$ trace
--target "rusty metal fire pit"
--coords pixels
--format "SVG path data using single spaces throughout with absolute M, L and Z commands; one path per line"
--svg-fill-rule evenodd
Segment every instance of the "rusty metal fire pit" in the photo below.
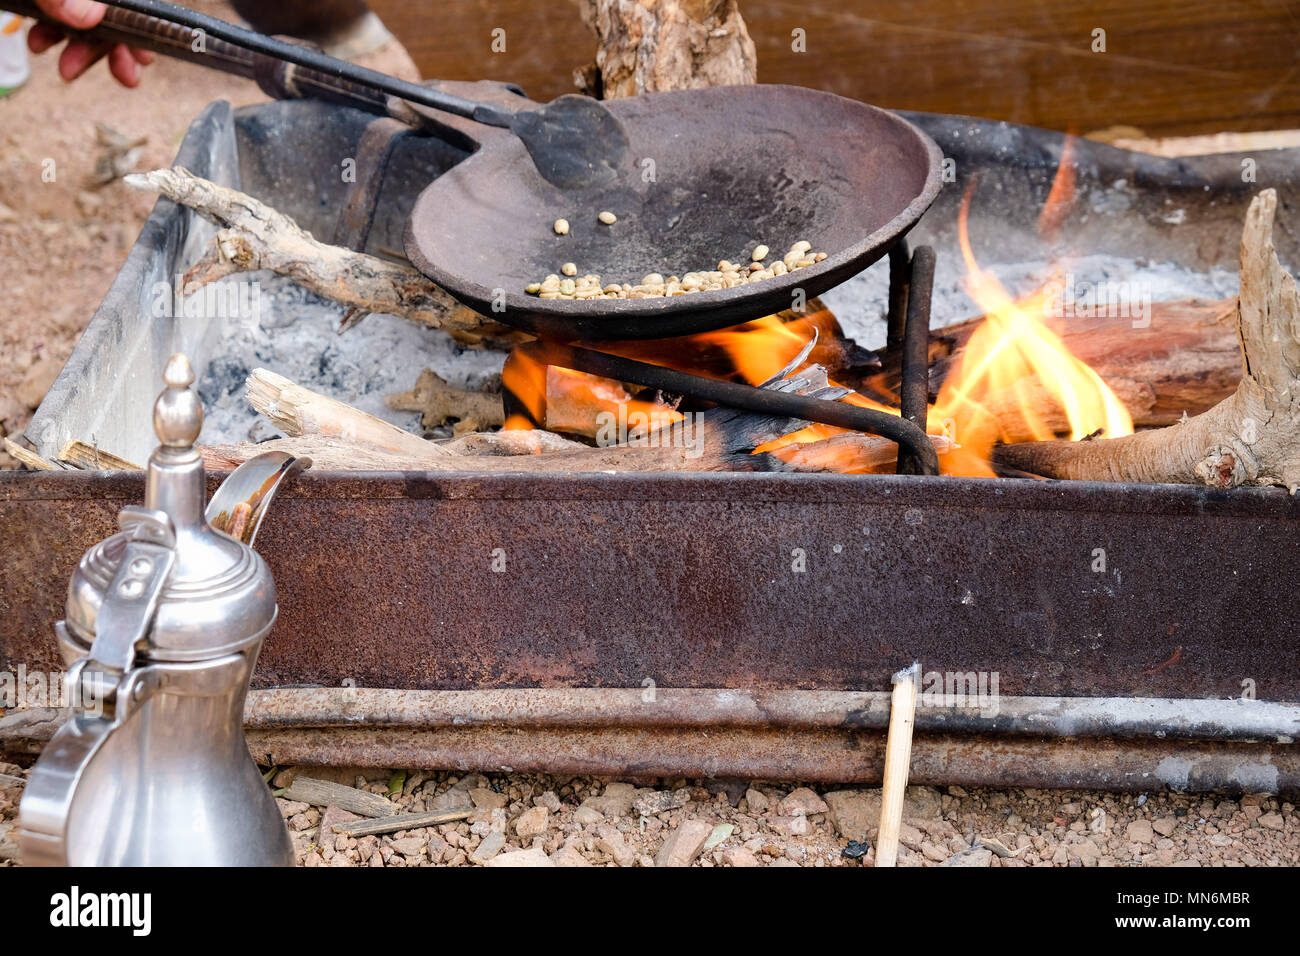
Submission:
M 925 674 L 912 778 L 931 783 L 1235 790 L 1300 790 L 1300 658 L 1292 650 L 1300 614 L 1295 588 L 1300 503 L 1280 491 L 924 477 L 752 474 L 309 474 L 288 483 L 258 545 L 275 572 L 282 613 L 260 659 L 246 719 L 255 756 L 285 762 L 854 781 L 879 779 L 891 673 L 915 659 Z M 146 388 L 178 336 L 201 347 L 196 330 L 141 320 L 141 296 L 199 252 L 211 234 L 188 213 L 161 202 L 27 436 L 49 455 L 77 431 L 129 455 Z M 75 557 L 110 529 L 118 508 L 142 496 L 142 476 L 130 473 L 0 474 L 0 665 L 32 672 L 58 668 L 52 633 Z M 274 103 L 237 112 L 217 103 L 196 122 L 178 160 L 198 173 L 260 195 L 327 236 L 347 187 L 326 175 L 304 174 L 301 156 L 343 156 L 363 135 L 367 118 L 306 103 Z M 1232 245 L 1181 235 L 1150 216 L 1171 203 L 1209 220 L 1235 221 L 1242 201 L 1225 161 L 1165 163 L 1086 144 L 1076 152 L 1093 246 L 1142 248 L 1202 268 L 1231 261 Z M 988 212 L 1006 220 L 1010 248 L 1045 196 L 1062 144 L 1055 134 L 949 117 L 914 117 L 945 150 L 1024 201 Z M 397 146 L 369 243 L 381 248 L 400 235 L 402 198 L 463 155 L 452 145 L 433 142 Z M 0 716 L 0 748 L 31 752 L 49 736 L 56 714 L 39 706 Z M 951 197 L 947 192 L 915 232 L 919 240 L 952 250 Z M 1288 202 L 1298 199 L 1295 156 L 1259 159 Z M 1125 176 L 1126 208 L 1104 203 Z M 1279 236 L 1280 255 L 1296 261 L 1295 237 Z

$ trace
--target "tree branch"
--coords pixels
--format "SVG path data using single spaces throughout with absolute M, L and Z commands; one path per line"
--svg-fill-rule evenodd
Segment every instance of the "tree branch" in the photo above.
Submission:
M 125 182 L 136 188 L 153 191 L 194 211 L 220 228 L 211 250 L 185 275 L 183 293 L 190 294 L 208 283 L 238 272 L 267 270 L 286 277 L 317 294 L 350 308 L 344 324 L 354 324 L 356 317 L 372 312 L 395 315 L 448 332 L 466 344 L 506 350 L 529 336 L 488 321 L 459 303 L 410 265 L 393 262 L 318 241 L 287 216 L 245 193 L 213 183 L 179 167 L 126 176 Z

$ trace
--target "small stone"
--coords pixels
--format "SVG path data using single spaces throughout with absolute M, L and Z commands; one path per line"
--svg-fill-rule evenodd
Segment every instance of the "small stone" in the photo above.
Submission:
M 554 866 L 561 867 L 588 867 L 592 865 L 581 853 L 576 847 L 570 844 L 563 847 L 550 858 Z
M 937 789 L 932 787 L 918 786 L 911 786 L 906 789 L 904 804 L 904 817 L 908 819 L 936 819 L 942 814 L 942 798 Z
M 534 807 L 525 811 L 517 819 L 515 824 L 516 832 L 522 841 L 527 841 L 546 832 L 549 824 L 549 813 L 545 807 Z
M 497 855 L 483 864 L 488 867 L 551 867 L 556 866 L 541 848 L 531 848 L 524 850 Z
M 423 838 L 410 836 L 404 838 L 392 840 L 390 845 L 399 853 L 406 857 L 417 857 L 422 856 L 428 841 Z
M 783 817 L 779 816 L 771 819 L 770 824 L 777 832 L 790 836 L 803 836 L 809 832 L 810 827 L 806 816 L 799 814 L 793 816 Z
M 435 796 L 428 802 L 429 811 L 458 811 L 474 809 L 468 790 L 458 787 L 454 787 Z
M 948 865 L 954 867 L 990 867 L 994 856 L 991 850 L 981 847 L 976 849 L 963 852 L 954 856 Z
M 1152 829 L 1166 838 L 1174 832 L 1178 825 L 1176 819 L 1172 817 L 1166 817 L 1152 822 Z
M 570 229 L 570 225 L 567 219 L 561 218 L 556 220 L 553 226 L 554 232 L 558 235 L 565 235 L 569 233 Z
M 543 806 L 551 813 L 558 813 L 561 808 L 561 802 L 557 794 L 553 791 L 547 791 L 540 796 L 534 799 L 535 806 Z
M 1280 813 L 1274 811 L 1261 815 L 1257 822 L 1259 826 L 1270 829 L 1277 830 L 1283 830 L 1285 825 L 1284 819 Z
M 935 862 L 942 862 L 949 858 L 949 853 L 946 847 L 940 847 L 933 843 L 927 841 L 922 843 L 921 850 L 922 854 L 928 859 Z
M 922 833 L 919 829 L 905 822 L 900 824 L 899 833 L 899 839 L 901 844 L 909 849 L 918 852 L 920 851 L 923 841 Z
M 504 834 L 493 831 L 487 835 L 469 857 L 472 862 L 482 865 L 489 863 L 499 852 L 505 844 Z
M 307 810 L 310 805 L 304 802 L 298 801 L 292 801 L 281 798 L 276 801 L 281 814 L 286 820 Z
M 574 811 L 573 820 L 580 825 L 585 826 L 597 824 L 605 819 L 604 814 L 594 808 L 584 804 Z
M 320 817 L 317 811 L 310 809 L 291 817 L 288 821 L 289 830 L 300 831 L 314 827 L 318 824 Z
M 1092 839 L 1085 839 L 1068 847 L 1068 852 L 1086 862 L 1090 861 L 1095 861 L 1100 858 L 1101 853 L 1100 849 Z
M 598 796 L 590 797 L 583 801 L 583 806 L 587 806 L 609 817 L 617 817 L 627 815 L 630 811 L 636 796 L 636 788 L 629 784 L 623 783 L 612 783 L 607 785 L 603 794 Z
M 609 211 L 603 211 L 598 214 L 599 221 L 607 225 L 611 225 L 617 222 L 617 216 L 613 213 Z
M 756 867 L 760 865 L 756 856 L 745 847 L 729 847 L 721 851 L 724 863 L 732 867 Z
M 840 856 L 848 857 L 851 860 L 859 860 L 867 855 L 867 851 L 871 849 L 866 843 L 862 843 L 857 840 L 849 840 L 849 844 L 840 852 Z
M 357 815 L 333 806 L 329 806 L 323 811 L 320 821 L 320 839 L 322 843 L 328 840 L 332 840 L 337 836 L 343 838 L 344 834 L 334 834 L 334 826 L 361 819 Z
M 809 815 L 828 812 L 829 806 L 814 791 L 808 788 L 798 788 L 781 800 L 777 811 L 783 815 L 794 815 L 798 814 Z
M 563 275 L 571 277 L 576 275 L 578 270 L 576 264 L 572 262 L 566 262 L 561 267 L 561 272 Z
M 469 797 L 475 808 L 484 809 L 497 809 L 506 807 L 509 801 L 507 795 L 485 788 L 476 788 L 469 791 Z
M 684 821 L 668 835 L 655 857 L 655 867 L 686 867 L 691 865 L 701 852 L 704 844 L 713 829 L 712 825 L 706 821 L 695 819 L 689 819 Z
M 11 835 L 13 825 L 9 824 L 0 824 L 0 860 L 6 860 L 17 861 L 20 856 L 20 851 L 18 845 Z
M 1124 836 L 1131 842 L 1143 844 L 1149 844 L 1153 842 L 1154 836 L 1153 828 L 1150 822 L 1144 819 L 1138 819 L 1129 824 L 1125 831 Z
M 718 846 L 731 836 L 735 829 L 733 824 L 726 823 L 715 826 L 705 843 L 703 849 L 706 851 Z
M 634 802 L 634 807 L 641 816 L 650 816 L 666 812 L 683 806 L 691 800 L 689 790 L 684 788 L 674 791 L 654 791 L 639 798 Z
M 746 791 L 745 797 L 750 813 L 761 813 L 767 810 L 770 806 L 770 802 L 767 796 L 760 791 L 751 788 Z
M 611 826 L 602 826 L 600 830 L 600 836 L 596 844 L 597 849 L 609 856 L 620 867 L 630 866 L 635 862 L 636 850 L 625 842 L 621 833 L 615 828 Z
M 865 842 L 870 832 L 878 826 L 881 806 L 879 791 L 835 791 L 826 794 L 824 800 L 828 807 L 828 819 L 840 836 L 850 841 Z

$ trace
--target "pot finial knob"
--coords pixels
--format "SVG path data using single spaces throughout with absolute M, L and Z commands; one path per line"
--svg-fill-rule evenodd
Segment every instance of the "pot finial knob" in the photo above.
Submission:
M 165 367 L 163 376 L 166 388 L 155 402 L 153 420 L 155 432 L 164 448 L 183 449 L 191 447 L 198 438 L 203 423 L 203 410 L 198 395 L 189 388 L 196 378 L 189 360 L 183 353 L 176 353 L 170 357 Z

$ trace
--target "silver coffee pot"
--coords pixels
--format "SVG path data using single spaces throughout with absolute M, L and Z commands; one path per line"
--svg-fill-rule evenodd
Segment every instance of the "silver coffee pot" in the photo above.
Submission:
M 204 460 L 194 446 L 204 419 L 187 357 L 174 355 L 164 371 L 165 388 L 154 406 L 154 429 L 161 443 L 148 462 L 145 506 L 124 508 L 119 515 L 120 532 L 92 547 L 81 560 L 70 583 L 65 619 L 55 626 L 73 709 L 30 773 L 20 807 L 18 831 L 25 864 L 91 866 L 168 865 L 292 865 L 293 852 L 286 826 L 246 747 L 242 717 L 250 677 L 262 643 L 278 614 L 274 585 L 268 566 L 249 545 L 281 478 L 307 461 L 273 453 L 246 462 L 222 485 L 205 514 Z

